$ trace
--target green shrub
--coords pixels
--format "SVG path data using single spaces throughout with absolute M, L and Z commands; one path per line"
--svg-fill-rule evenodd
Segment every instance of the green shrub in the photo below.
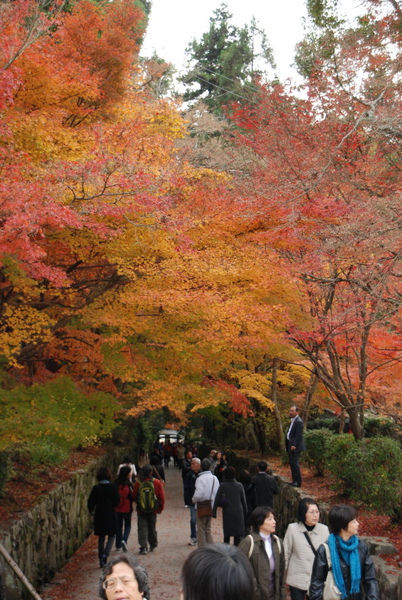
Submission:
M 35 444 L 29 444 L 30 455 L 33 463 L 44 465 L 54 465 L 62 463 L 68 456 L 68 451 L 50 440 L 48 441 L 44 440 Z
M 398 429 L 395 423 L 391 419 L 384 417 L 366 417 L 364 420 L 365 437 L 371 437 L 386 436 L 397 440 L 398 434 Z
M 335 434 L 328 429 L 324 428 L 305 432 L 304 438 L 306 443 L 306 451 L 303 455 L 303 461 L 307 463 L 314 476 L 321 477 L 323 476 L 326 468 L 328 459 L 327 456 L 327 449 L 331 442 L 331 441 Z
M 2 451 L 0 454 L 0 496 L 2 496 L 7 482 L 11 475 L 11 461 L 8 452 Z
M 328 463 L 330 470 L 336 479 L 338 488 L 352 499 L 360 502 L 383 513 L 395 516 L 400 508 L 400 501 L 402 486 L 402 452 L 398 442 L 390 438 L 380 436 L 357 441 L 349 442 L 345 439 L 341 439 L 331 445 L 331 458 Z M 334 437 L 342 438 L 351 437 L 343 435 Z

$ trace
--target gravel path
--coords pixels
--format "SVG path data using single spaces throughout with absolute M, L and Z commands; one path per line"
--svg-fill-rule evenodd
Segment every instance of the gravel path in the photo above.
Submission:
M 155 551 L 144 556 L 139 556 L 139 547 L 137 541 L 137 522 L 135 512 L 133 513 L 132 528 L 128 542 L 128 554 L 136 557 L 147 570 L 150 578 L 151 600 L 175 600 L 179 598 L 180 588 L 179 577 L 181 567 L 185 559 L 194 548 L 188 545 L 190 538 L 190 511 L 184 507 L 182 479 L 181 474 L 178 469 L 174 469 L 171 461 L 170 468 L 166 469 L 166 484 L 165 488 L 166 500 L 165 508 L 162 514 L 158 516 L 157 524 L 158 538 L 158 547 Z M 90 537 L 70 560 L 61 572 L 57 573 L 52 582 L 41 590 L 41 595 L 44 600 L 68 600 L 72 599 L 89 600 L 95 600 L 98 596 L 97 587 L 100 575 L 97 554 L 97 539 L 94 535 Z M 213 519 L 212 528 L 215 542 L 223 542 L 221 510 L 218 510 L 218 519 Z M 110 558 L 118 552 L 113 549 Z

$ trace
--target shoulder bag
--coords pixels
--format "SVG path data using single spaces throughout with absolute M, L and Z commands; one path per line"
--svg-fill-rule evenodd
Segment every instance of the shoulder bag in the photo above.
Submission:
M 341 592 L 340 592 L 335 583 L 332 570 L 332 563 L 328 544 L 324 543 L 324 544 L 328 566 L 328 571 L 326 580 L 324 585 L 323 596 L 323 600 L 341 600 L 342 596 Z

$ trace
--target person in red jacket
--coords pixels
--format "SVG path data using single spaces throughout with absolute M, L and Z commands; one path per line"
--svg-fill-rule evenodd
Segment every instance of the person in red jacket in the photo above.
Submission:
M 145 465 L 142 470 L 142 482 L 136 481 L 133 492 L 133 498 L 136 503 L 137 507 L 138 540 L 140 548 L 140 554 L 147 554 L 148 550 L 148 545 L 151 552 L 157 547 L 158 541 L 156 528 L 157 514 L 161 514 L 163 510 L 165 501 L 165 497 L 163 485 L 161 481 L 152 477 L 153 469 L 151 465 Z
M 116 509 L 117 524 L 116 539 L 116 549 L 118 550 L 122 548 L 125 553 L 128 550 L 127 545 L 129 535 L 131 530 L 132 506 L 132 498 L 133 484 L 131 479 L 132 475 L 132 471 L 130 466 L 122 466 L 119 471 L 119 475 L 115 482 L 119 492 L 120 501 Z

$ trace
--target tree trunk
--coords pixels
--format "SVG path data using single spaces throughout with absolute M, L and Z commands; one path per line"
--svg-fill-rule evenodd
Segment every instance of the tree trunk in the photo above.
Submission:
M 350 418 L 350 426 L 352 430 L 354 436 L 356 440 L 362 440 L 364 436 L 364 428 L 361 417 L 362 412 L 358 406 L 353 405 L 346 408 Z
M 306 391 L 305 400 L 303 408 L 302 421 L 303 419 L 304 428 L 306 428 L 309 414 L 309 410 L 310 406 L 312 400 L 319 380 L 318 374 L 314 370 L 314 373 L 312 373 L 308 387 Z
M 285 443 L 284 430 L 283 432 L 281 417 L 277 402 L 277 371 L 278 359 L 274 357 L 273 361 L 272 374 L 271 395 L 271 399 L 274 405 L 274 411 L 278 438 L 281 454 L 285 454 Z

